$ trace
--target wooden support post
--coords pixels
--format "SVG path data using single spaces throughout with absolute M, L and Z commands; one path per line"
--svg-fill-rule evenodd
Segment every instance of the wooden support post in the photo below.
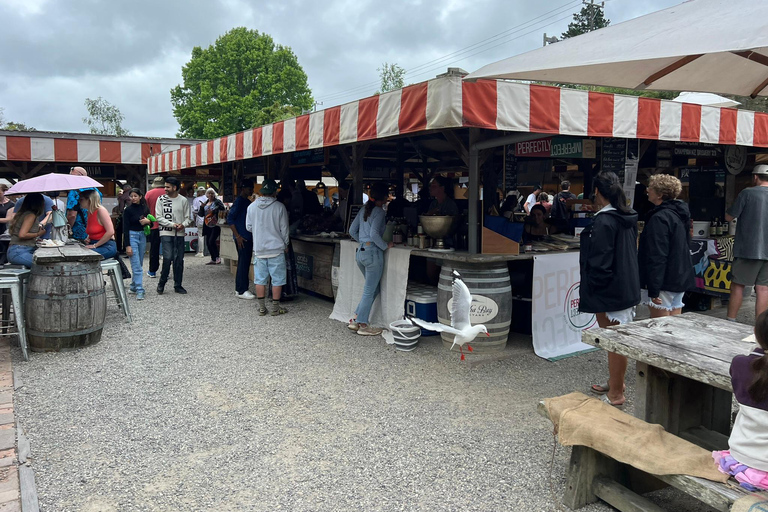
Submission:
M 398 197 L 404 197 L 405 188 L 404 177 L 404 165 L 403 167 L 404 159 L 404 144 L 402 140 L 398 140 L 396 144 L 396 173 Z
M 665 512 L 665 510 L 647 499 L 639 495 L 620 484 L 607 477 L 595 477 L 593 484 L 593 492 L 599 498 L 622 512 Z
M 479 133 L 479 129 L 471 128 L 469 136 L 470 141 L 469 160 L 468 215 L 468 252 L 476 255 L 479 251 L 480 242 L 479 238 L 480 228 L 480 220 L 478 216 L 479 178 L 479 151 L 474 145 L 477 141 Z
M 360 148 L 356 145 L 352 145 L 352 166 L 351 173 L 353 177 L 354 196 L 350 200 L 350 204 L 362 204 L 363 200 L 363 188 L 364 184 L 363 179 L 362 158 Z

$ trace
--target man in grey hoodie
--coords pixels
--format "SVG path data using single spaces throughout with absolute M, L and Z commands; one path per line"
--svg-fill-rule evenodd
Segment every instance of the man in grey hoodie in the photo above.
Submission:
M 187 198 L 179 194 L 180 182 L 176 177 L 170 177 L 165 180 L 165 188 L 166 194 L 161 196 L 157 200 L 155 210 L 160 232 L 161 247 L 163 258 L 161 275 L 157 288 L 157 294 L 163 294 L 165 285 L 169 277 L 170 269 L 173 264 L 174 289 L 176 293 L 183 294 L 188 293 L 182 286 L 182 282 L 184 266 L 184 246 L 185 228 L 193 224 L 190 213 L 190 207 Z
M 287 209 L 282 203 L 276 200 L 277 184 L 273 179 L 265 179 L 260 190 L 260 196 L 247 208 L 246 229 L 253 234 L 254 276 L 259 316 L 267 315 L 266 298 L 266 287 L 271 277 L 272 283 L 272 301 L 270 313 L 273 317 L 287 312 L 280 305 L 280 299 L 283 287 L 286 283 L 286 265 L 285 254 L 288 250 L 289 238 L 289 226 Z

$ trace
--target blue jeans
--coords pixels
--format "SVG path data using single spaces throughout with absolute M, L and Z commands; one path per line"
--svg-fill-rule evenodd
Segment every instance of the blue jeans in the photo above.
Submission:
M 160 236 L 163 259 L 161 274 L 158 284 L 158 288 L 163 288 L 168 280 L 171 269 L 173 266 L 173 272 L 174 286 L 178 288 L 182 286 L 182 282 L 184 269 L 184 255 L 185 243 L 184 236 Z
M 28 268 L 31 268 L 33 263 L 33 254 L 36 248 L 32 246 L 20 245 L 10 245 L 7 252 L 8 261 L 13 264 L 22 265 Z
M 144 292 L 143 285 L 143 260 L 147 244 L 147 240 L 143 231 L 129 231 L 129 244 L 132 250 L 132 254 L 130 260 L 133 276 L 131 287 L 137 292 Z
M 105 260 L 107 259 L 114 258 L 117 254 L 117 248 L 115 240 L 109 240 L 108 242 L 92 250 L 100 254 Z
M 383 274 L 384 264 L 384 251 L 371 243 L 369 244 L 361 244 L 360 248 L 357 250 L 356 259 L 358 266 L 365 277 L 365 283 L 362 296 L 356 310 L 356 322 L 364 324 L 368 324 L 370 311 L 374 301 L 380 290 L 380 281 Z

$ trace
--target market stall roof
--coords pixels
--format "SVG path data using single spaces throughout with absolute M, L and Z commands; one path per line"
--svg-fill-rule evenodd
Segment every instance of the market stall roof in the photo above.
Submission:
M 656 90 L 712 92 L 745 96 L 768 95 L 768 33 L 764 24 L 768 16 L 768 2 L 761 0 L 690 0 L 679 5 L 572 38 L 484 66 L 466 77 L 471 80 L 484 78 L 529 80 Z
M 148 160 L 148 173 L 156 174 L 276 154 L 341 145 L 433 130 L 470 127 L 519 132 L 581 136 L 633 138 L 768 147 L 768 114 L 751 111 L 712 107 L 648 98 L 493 80 L 482 80 L 475 83 L 462 81 L 458 76 L 436 79 L 332 108 L 211 140 L 203 143 L 154 156 Z
M 201 141 L 144 137 L 113 137 L 109 136 L 77 133 L 64 133 L 35 131 L 27 132 L 0 130 L 0 161 L 96 163 L 125 164 L 146 164 L 151 155 L 179 149 Z

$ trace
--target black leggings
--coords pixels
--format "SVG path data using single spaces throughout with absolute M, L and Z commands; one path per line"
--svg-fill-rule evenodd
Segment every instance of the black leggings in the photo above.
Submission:
M 210 254 L 212 261 L 216 261 L 219 257 L 220 254 L 219 249 L 217 242 L 220 235 L 221 230 L 219 226 L 210 227 L 206 226 L 205 228 L 206 232 L 205 237 L 206 245 Z

